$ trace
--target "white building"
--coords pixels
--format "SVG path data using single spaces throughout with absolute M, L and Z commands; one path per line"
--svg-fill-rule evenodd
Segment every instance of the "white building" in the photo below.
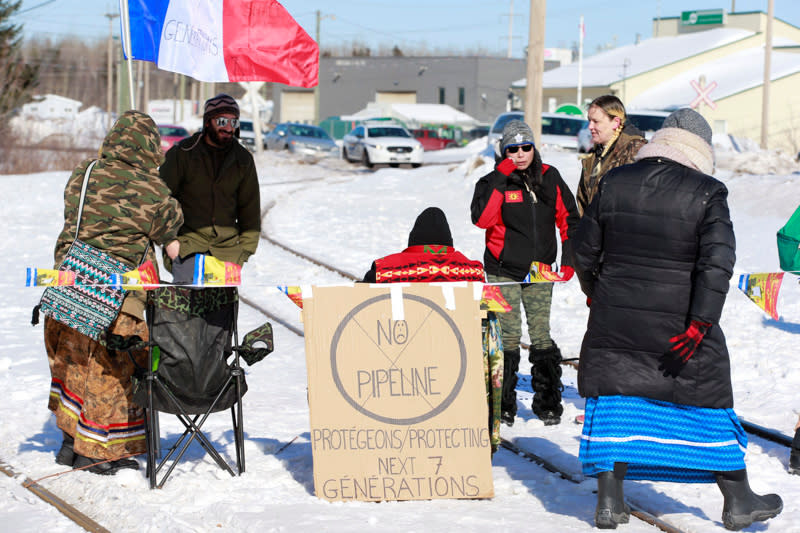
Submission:
M 22 115 L 38 119 L 67 119 L 71 120 L 75 119 L 82 104 L 81 102 L 57 95 L 49 94 L 33 96 L 33 102 L 22 105 Z

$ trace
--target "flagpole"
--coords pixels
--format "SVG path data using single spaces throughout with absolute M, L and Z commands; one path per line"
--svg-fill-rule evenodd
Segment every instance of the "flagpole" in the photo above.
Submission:
M 132 56 L 131 44 L 130 21 L 130 14 L 128 4 L 128 0 L 120 0 L 120 6 L 122 25 L 122 37 L 125 49 L 127 52 L 127 57 L 126 61 L 127 65 L 129 84 L 130 109 L 135 110 L 135 87 L 133 81 Z

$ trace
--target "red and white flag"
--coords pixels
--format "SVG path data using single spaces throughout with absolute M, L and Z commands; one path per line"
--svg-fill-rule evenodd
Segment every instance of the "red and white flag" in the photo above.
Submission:
M 268 81 L 283 83 L 291 86 L 310 87 L 317 85 L 319 53 L 318 45 L 276 0 L 120 0 L 123 36 L 126 32 L 126 22 L 130 30 L 130 51 L 125 47 L 126 56 L 134 59 L 155 62 L 160 69 L 187 75 L 201 81 L 213 82 Z

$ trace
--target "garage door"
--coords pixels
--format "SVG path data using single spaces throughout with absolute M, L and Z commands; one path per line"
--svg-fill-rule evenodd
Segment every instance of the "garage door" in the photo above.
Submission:
M 417 104 L 417 95 L 415 91 L 401 92 L 382 92 L 378 91 L 376 94 L 375 102 L 381 104 L 385 103 L 388 104 L 398 103 L 407 104 Z
M 314 119 L 314 92 L 307 92 L 283 91 L 281 94 L 280 119 L 283 122 L 313 123 Z

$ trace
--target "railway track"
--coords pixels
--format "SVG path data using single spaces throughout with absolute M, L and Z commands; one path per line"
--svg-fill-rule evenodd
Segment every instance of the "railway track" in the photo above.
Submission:
M 501 447 L 558 475 L 562 478 L 573 483 L 581 483 L 584 479 L 561 469 L 551 462 L 531 451 L 523 449 L 507 439 L 501 439 Z M 647 506 L 628 497 L 627 502 L 632 508 L 632 516 L 656 527 L 660 530 L 669 533 L 679 533 L 683 530 L 657 517 L 654 510 L 648 510 Z M 746 432 L 782 446 L 791 447 L 792 438 L 773 429 L 762 426 L 754 422 L 740 418 L 741 423 Z M 294 249 L 268 235 L 262 233 L 262 238 L 274 245 L 315 265 L 326 269 L 337 274 L 350 281 L 361 281 L 358 277 Z M 242 298 L 243 302 L 258 310 L 270 319 L 280 323 L 301 337 L 304 333 L 298 328 L 289 324 L 281 318 L 252 302 Z M 563 364 L 578 369 L 577 358 L 565 360 Z M 522 344 L 526 350 L 529 346 Z
M 24 479 L 23 486 L 44 501 L 51 505 L 80 527 L 91 532 L 104 532 L 109 531 L 77 509 L 34 481 Z M 523 460 L 532 462 L 553 473 L 570 483 L 579 484 L 584 481 L 583 477 L 563 470 L 545 458 L 528 449 L 523 449 L 513 442 L 503 438 L 500 444 L 502 448 Z M 657 517 L 654 510 L 648 510 L 646 505 L 627 497 L 626 500 L 632 510 L 630 515 L 667 533 L 682 533 L 681 529 Z M 359 281 L 360 279 L 352 274 L 298 251 L 262 232 L 262 238 L 271 244 L 315 265 L 328 270 L 350 281 Z M 776 430 L 759 425 L 751 421 L 739 419 L 747 432 L 783 446 L 790 447 L 792 438 Z M 262 314 L 270 320 L 281 325 L 298 336 L 304 336 L 304 331 L 283 318 L 263 307 L 240 292 L 241 302 Z M 17 478 L 21 476 L 9 465 L 0 461 L 0 471 L 10 477 Z M 577 361 L 570 360 L 563 363 L 577 369 Z M 268 206 L 264 213 L 265 215 L 271 206 Z
M 572 483 L 579 484 L 583 482 L 583 477 L 565 471 L 546 459 L 529 450 L 521 448 L 508 439 L 502 438 L 499 446 L 524 460 L 532 462 L 553 473 L 557 474 L 563 479 Z M 632 510 L 630 515 L 667 533 L 683 533 L 681 529 L 659 518 L 640 503 L 627 498 L 627 502 Z M 358 277 L 296 250 L 285 244 L 269 236 L 262 233 L 262 238 L 274 245 L 315 265 L 329 270 L 351 281 L 361 281 Z M 297 335 L 304 336 L 304 332 L 268 310 L 240 294 L 241 301 L 264 315 L 269 319 L 279 323 Z

